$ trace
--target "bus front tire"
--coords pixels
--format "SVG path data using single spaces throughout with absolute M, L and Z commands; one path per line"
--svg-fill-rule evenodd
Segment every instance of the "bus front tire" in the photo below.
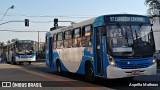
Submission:
M 86 80 L 90 82 L 94 82 L 95 80 L 93 67 L 92 66 L 90 62 L 89 64 L 87 64 L 85 69 L 86 73 Z
M 33 62 L 28 62 L 30 64 Z

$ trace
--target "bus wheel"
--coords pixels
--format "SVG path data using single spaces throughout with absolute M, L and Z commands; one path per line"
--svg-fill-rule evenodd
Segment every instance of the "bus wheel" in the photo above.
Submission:
M 87 64 L 85 68 L 86 76 L 87 81 L 92 82 L 94 82 L 95 81 L 94 72 L 92 65 L 90 64 L 91 63 Z
M 30 64 L 33 62 L 28 62 Z
M 58 60 L 56 67 L 57 65 L 57 72 L 58 74 L 62 74 L 61 65 L 59 61 Z

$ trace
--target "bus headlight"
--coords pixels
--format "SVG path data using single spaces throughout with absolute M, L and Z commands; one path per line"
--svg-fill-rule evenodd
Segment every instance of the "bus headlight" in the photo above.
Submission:
M 157 62 L 156 61 L 154 58 L 152 61 L 153 64 Z
M 114 59 L 110 56 L 108 54 L 109 59 L 108 57 L 109 64 L 112 66 L 115 66 L 116 65 Z

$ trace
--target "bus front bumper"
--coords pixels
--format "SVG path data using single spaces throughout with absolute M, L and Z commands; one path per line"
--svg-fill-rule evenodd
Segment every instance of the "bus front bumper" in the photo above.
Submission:
M 31 58 L 20 58 L 16 57 L 16 62 L 25 62 L 36 61 L 36 58 L 35 57 Z
M 143 75 L 155 75 L 157 72 L 157 63 L 154 64 L 146 68 L 132 69 L 123 69 L 115 67 L 109 65 L 106 70 L 107 74 L 107 78 L 109 79 L 120 78 L 131 77 Z

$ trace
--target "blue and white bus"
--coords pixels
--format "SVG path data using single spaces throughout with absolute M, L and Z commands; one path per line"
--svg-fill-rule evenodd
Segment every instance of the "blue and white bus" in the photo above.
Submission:
M 5 46 L 3 46 L 7 48 L 4 48 L 4 50 L 6 53 L 6 62 L 9 63 L 14 64 L 18 63 L 20 64 L 24 62 L 28 62 L 30 64 L 35 61 L 36 61 L 36 50 L 35 52 L 36 46 L 36 42 L 32 40 L 17 40 L 13 42 L 8 44 Z
M 116 14 L 112 15 L 105 15 L 101 16 L 82 22 L 48 32 L 46 34 L 46 66 L 53 68 L 59 73 L 63 71 L 82 74 L 86 75 L 88 80 L 92 80 L 96 77 L 102 77 L 112 79 L 116 78 L 120 78 L 133 77 L 141 75 L 152 75 L 156 74 L 157 64 L 153 57 L 155 50 L 155 46 L 153 34 L 152 29 L 152 25 L 149 18 L 145 16 L 140 15 L 128 14 Z

